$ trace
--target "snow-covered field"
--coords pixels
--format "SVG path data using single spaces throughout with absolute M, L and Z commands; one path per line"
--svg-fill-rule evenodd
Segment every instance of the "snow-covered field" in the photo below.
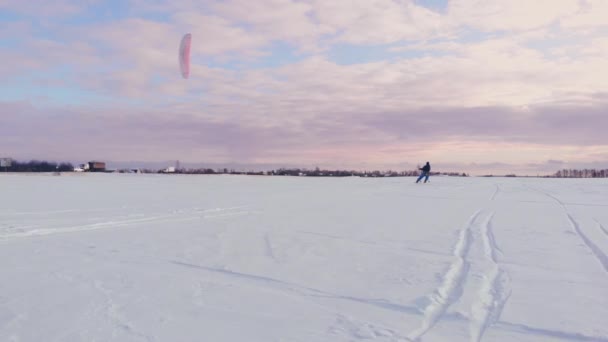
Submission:
M 414 184 L 414 178 L 335 178 L 89 174 L 37 175 L 1 174 L 0 179 L 0 341 L 265 341 L 530 341 L 608 341 L 608 180 L 509 178 L 431 178 L 431 184 Z

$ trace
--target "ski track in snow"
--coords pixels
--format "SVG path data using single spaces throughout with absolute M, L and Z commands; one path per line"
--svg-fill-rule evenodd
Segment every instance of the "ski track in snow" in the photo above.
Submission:
M 218 274 L 262 285 L 269 288 L 273 288 L 283 292 L 292 292 L 302 296 L 316 298 L 342 300 L 367 305 L 386 310 L 409 314 L 420 315 L 420 310 L 416 307 L 393 303 L 387 300 L 378 298 L 362 298 L 351 296 L 336 294 L 313 288 L 302 285 L 281 280 L 269 277 L 245 273 L 219 268 L 204 266 L 176 260 L 169 260 L 170 263 L 184 267 L 195 269 Z
M 203 211 L 204 215 L 203 214 L 202 218 L 207 219 L 220 218 L 237 216 L 241 216 L 248 215 L 256 212 L 249 210 L 243 210 L 238 207 L 232 208 L 222 208 L 211 210 L 207 210 Z
M 500 191 L 500 186 L 498 184 L 494 184 L 495 186 L 495 190 L 490 200 L 493 201 L 495 200 L 498 194 L 499 194 L 501 190 Z
M 531 187 L 526 185 L 526 187 L 532 190 L 540 193 L 552 199 L 559 205 L 567 212 L 568 211 L 565 203 L 555 196 L 545 191 Z
M 453 254 L 455 259 L 449 267 L 443 278 L 441 285 L 429 296 L 429 303 L 424 310 L 424 317 L 421 326 L 406 336 L 413 341 L 417 341 L 435 325 L 441 318 L 446 311 L 448 307 L 458 300 L 462 294 L 462 289 L 465 278 L 469 268 L 469 263 L 466 258 L 470 248 L 471 240 L 471 227 L 481 212 L 481 210 L 477 210 L 470 218 L 463 229 L 460 230 L 459 236 L 454 248 Z
M 0 235 L 0 241 L 5 240 L 10 240 L 18 238 L 56 234 L 97 230 L 107 228 L 121 227 L 156 221 L 163 221 L 166 219 L 172 217 L 169 215 L 165 215 L 159 216 L 145 218 L 114 221 L 109 221 L 62 228 L 45 228 L 26 231 L 16 233 L 12 233 Z
M 580 225 L 574 218 L 570 213 L 565 203 L 558 198 L 544 191 L 538 189 L 530 188 L 531 189 L 544 194 L 549 197 L 553 199 L 562 207 L 571 227 L 574 232 L 592 253 L 600 263 L 605 272 L 608 272 L 608 257 L 605 252 L 593 242 L 582 230 Z M 604 228 L 600 223 L 600 228 L 605 232 Z M 595 221 L 599 224 L 597 220 Z
M 574 332 L 560 331 L 533 327 L 523 324 L 517 324 L 501 321 L 496 323 L 496 328 L 506 331 L 515 332 L 525 335 L 533 335 L 541 337 L 558 339 L 571 341 L 596 342 L 608 342 L 608 338 L 599 336 L 590 336 L 583 334 Z
M 95 223 L 59 228 L 45 228 L 22 231 L 23 227 L 18 227 L 21 229 L 13 229 L 8 233 L 0 234 L 0 242 L 5 241 L 9 241 L 15 239 L 39 236 L 96 230 L 130 226 L 146 223 L 171 222 L 219 218 L 248 215 L 254 212 L 247 210 L 242 210 L 243 206 L 235 207 L 189 211 L 176 210 L 169 214 L 156 216 L 131 219 L 113 220 Z M 190 215 L 182 215 L 185 213 Z
M 594 218 L 594 220 L 598 225 L 598 229 L 601 231 L 608 237 L 608 231 L 598 220 Z
M 148 342 L 154 342 L 155 338 L 138 331 L 134 328 L 132 323 L 127 319 L 125 318 L 124 314 L 120 312 L 120 306 L 112 298 L 112 292 L 104 286 L 102 282 L 98 281 L 94 281 L 94 287 L 106 297 L 106 315 L 114 328 L 112 335 L 113 338 L 118 337 L 118 332 L 122 331 L 127 334 Z
M 591 251 L 601 264 L 605 271 L 608 272 L 608 256 L 590 239 L 584 234 L 579 225 L 577 221 L 568 213 L 566 214 L 572 227 L 576 233 L 581 239 L 588 248 Z
M 489 251 L 491 259 L 494 263 L 497 263 L 497 254 L 503 254 L 502 250 L 499 247 L 496 242 L 493 232 L 492 220 L 495 213 L 492 214 L 484 226 L 484 234 L 487 239 L 487 243 L 483 245 L 486 246 L 486 251 Z
M 487 328 L 496 323 L 500 317 L 503 308 L 510 295 L 510 290 L 505 285 L 508 274 L 499 265 L 497 259 L 497 255 L 500 251 L 496 244 L 492 231 L 492 220 L 495 213 L 491 213 L 485 221 L 481 229 L 481 233 L 484 252 L 484 258 L 490 269 L 483 276 L 483 281 L 477 299 L 473 304 L 471 309 L 472 317 L 470 328 L 471 341 L 476 342 L 480 342 Z
M 331 326 L 328 330 L 329 333 L 335 335 L 339 334 L 348 335 L 358 340 L 363 339 L 389 338 L 393 341 L 401 341 L 406 338 L 401 336 L 395 331 L 391 329 L 379 327 L 374 324 L 365 322 L 361 322 L 347 316 L 341 314 L 336 317 L 336 323 Z
M 71 213 L 81 213 L 85 212 L 87 213 L 108 211 L 124 209 L 125 208 L 90 208 L 88 209 L 71 209 L 57 210 L 35 211 L 12 211 L 0 212 L 0 216 L 25 216 L 46 215 L 62 214 Z
M 482 280 L 477 293 L 471 305 L 471 313 L 469 321 L 469 333 L 471 342 L 477 342 L 481 341 L 485 331 L 499 321 L 503 307 L 512 293 L 508 285 L 509 275 L 500 265 L 498 261 L 498 255 L 502 253 L 496 242 L 492 228 L 493 212 L 489 214 L 480 225 L 482 210 L 478 210 L 469 220 L 465 226 L 460 232 L 459 237 L 455 245 L 453 254 L 456 258 L 452 263 L 443 277 L 442 283 L 429 297 L 429 303 L 424 310 L 422 325 L 407 336 L 410 341 L 418 341 L 446 315 L 446 310 L 460 299 L 464 291 L 464 285 L 472 264 L 479 264 L 482 270 L 481 276 Z M 481 238 L 481 244 L 483 248 L 483 260 L 468 260 L 468 255 L 471 248 L 475 243 L 474 233 L 478 233 Z
M 452 248 L 441 253 L 414 248 L 401 241 L 377 241 L 315 232 L 295 231 L 310 236 L 313 243 L 321 242 L 312 239 L 332 239 L 384 249 L 388 247 L 402 248 L 415 252 L 444 256 L 446 267 L 427 296 L 423 307 L 382 298 L 352 296 L 339 290 L 324 291 L 322 287 L 308 287 L 308 280 L 299 283 L 286 277 L 282 281 L 279 271 L 245 273 L 212 264 L 211 266 L 197 265 L 188 260 L 156 259 L 175 270 L 201 275 L 192 295 L 194 305 L 205 305 L 205 287 L 237 283 L 245 288 L 289 296 L 316 307 L 334 318 L 328 320 L 328 340 L 352 340 L 376 339 L 384 341 L 430 341 L 450 333 L 465 334 L 457 339 L 469 338 L 471 342 L 478 342 L 491 339 L 492 335 L 505 338 L 521 336 L 533 340 L 591 341 L 608 342 L 608 336 L 602 334 L 601 329 L 592 326 L 595 321 L 587 322 L 579 328 L 568 329 L 554 321 L 536 326 L 531 322 L 512 322 L 501 320 L 502 312 L 511 295 L 509 264 L 504 258 L 500 245 L 508 246 L 510 241 L 497 230 L 499 241 L 494 234 L 495 213 L 487 207 L 474 212 L 463 226 L 452 227 L 451 231 L 458 229 L 452 237 Z M 62 215 L 80 211 L 72 210 L 2 212 L 10 222 L 0 224 L 0 244 L 22 238 L 132 226 L 143 228 L 154 223 L 169 223 L 178 221 L 231 218 L 254 213 L 246 206 L 204 209 L 200 207 L 158 211 L 149 211 L 145 214 L 124 215 L 120 208 L 110 208 L 107 213 L 90 216 L 83 220 L 73 222 L 67 221 L 74 215 Z M 100 338 L 91 334 L 100 333 L 110 340 L 156 341 L 158 337 L 150 329 L 150 324 L 136 314 L 138 302 L 126 297 L 121 285 L 99 278 L 85 283 L 99 298 L 86 307 L 84 322 L 93 322 L 90 327 L 72 324 L 57 340 L 80 337 Z M 608 231 L 597 218 L 583 216 L 573 205 L 604 206 L 600 204 L 578 204 L 561 200 L 552 193 L 562 196 L 562 191 L 546 187 L 535 189 L 522 183 L 523 187 L 543 195 L 536 201 L 516 201 L 541 203 L 553 210 L 560 206 L 569 224 L 567 243 L 575 244 L 590 267 L 583 271 L 600 273 L 590 255 L 598 260 L 604 272 L 608 272 L 608 251 L 603 243 L 608 236 Z M 272 230 L 265 230 L 254 241 L 260 254 L 270 261 L 281 262 L 280 244 Z M 478 193 L 492 209 L 503 210 L 502 203 L 507 202 L 508 187 L 504 185 L 485 183 Z M 352 313 L 360 311 L 404 316 L 418 323 L 412 330 L 399 329 L 382 322 L 383 315 L 365 320 L 353 317 Z M 29 330 L 23 315 L 9 312 L 1 325 L 7 333 L 3 339 L 19 341 L 24 337 L 10 335 L 9 326 L 16 332 Z M 572 313 L 590 316 L 601 311 L 601 307 L 593 311 L 589 308 Z M 52 274 L 68 281 L 74 280 L 69 273 L 56 272 Z M 15 222 L 31 215 L 33 220 L 16 227 Z M 509 309 L 509 316 L 516 316 L 519 302 Z M 335 303 L 358 309 L 341 311 Z M 105 332 L 94 329 L 96 321 L 100 322 Z M 217 261 L 230 265 L 230 258 Z M 15 304 L 11 309 L 19 312 L 20 307 Z M 68 226 L 60 227 L 61 222 L 69 222 Z M 37 224 L 44 221 L 48 223 L 47 227 Z M 0 309 L 5 304 L 0 296 Z M 149 301 L 151 295 L 140 297 Z M 82 210 L 89 214 L 96 210 Z M 192 259 L 197 260 L 197 254 L 192 254 Z M 519 264 L 528 267 L 538 266 Z
M 290 292 L 300 296 L 328 300 L 339 300 L 364 305 L 395 312 L 416 315 L 420 315 L 420 311 L 416 307 L 393 303 L 385 299 L 365 298 L 336 294 L 302 285 L 281 280 L 269 277 L 245 273 L 219 268 L 209 267 L 176 260 L 169 260 L 170 263 L 181 266 L 213 273 L 249 282 L 282 292 Z M 390 337 L 398 341 L 407 340 L 408 338 L 399 335 L 396 331 L 367 322 L 357 322 L 352 319 L 343 317 L 343 315 L 336 313 L 332 307 L 321 306 L 324 310 L 331 314 L 335 314 L 339 317 L 338 324 L 330 328 L 329 332 L 333 334 L 344 333 L 348 334 L 358 339 L 371 339 L 381 337 Z
M 272 259 L 277 262 L 279 262 L 279 261 L 274 252 L 274 249 L 271 242 L 269 233 L 265 233 L 264 238 L 265 247 L 266 255 Z

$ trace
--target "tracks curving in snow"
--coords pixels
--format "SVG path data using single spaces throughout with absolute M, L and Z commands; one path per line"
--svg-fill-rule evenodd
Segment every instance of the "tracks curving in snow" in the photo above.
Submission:
M 187 262 L 176 260 L 167 261 L 175 265 L 221 275 L 239 280 L 258 284 L 267 288 L 275 289 L 281 292 L 290 293 L 294 293 L 301 296 L 323 299 L 334 300 L 341 300 L 375 307 L 386 310 L 416 315 L 419 314 L 419 310 L 414 307 L 391 302 L 385 299 L 373 298 L 363 298 L 345 295 L 337 294 L 299 284 L 281 280 L 266 276 L 233 271 L 228 269 L 198 265 Z
M 590 239 L 588 237 L 581 229 L 577 221 L 568 213 L 566 213 L 569 221 L 573 229 L 580 238 L 589 249 L 594 255 L 601 264 L 605 271 L 608 272 L 608 256 Z
M 490 199 L 492 201 L 494 201 L 499 193 L 500 193 L 501 190 L 499 185 L 498 184 L 494 184 L 495 186 L 495 190 Z
M 574 218 L 571 214 L 567 207 L 565 203 L 558 198 L 544 191 L 528 187 L 533 190 L 541 193 L 551 198 L 556 201 L 556 203 L 562 207 L 571 227 L 574 232 L 587 247 L 592 253 L 600 263 L 605 272 L 608 272 L 608 255 L 591 239 L 586 235 L 581 226 Z M 604 233 L 608 234 L 604 227 L 598 221 L 594 219 L 596 223 L 598 223 L 598 228 L 604 232 Z
M 545 191 L 539 189 L 533 188 L 529 186 L 525 186 L 528 188 L 532 190 L 540 193 L 552 199 L 566 211 L 567 211 L 567 208 L 565 203 L 555 196 Z
M 509 274 L 499 265 L 498 258 L 502 253 L 496 242 L 492 225 L 494 213 L 483 214 L 486 217 L 482 220 L 482 209 L 473 214 L 465 226 L 460 232 L 453 251 L 454 260 L 443 277 L 440 285 L 433 293 L 428 296 L 428 303 L 423 312 L 422 325 L 407 336 L 409 340 L 418 341 L 445 316 L 448 308 L 456 304 L 470 290 L 475 290 L 470 310 L 469 331 L 471 341 L 479 342 L 488 328 L 498 322 L 504 306 L 511 294 L 509 283 L 510 279 Z M 482 251 L 480 257 L 470 256 L 472 248 Z M 464 285 L 470 282 L 474 284 L 478 283 L 477 289 Z M 469 276 L 470 272 L 475 272 L 475 276 Z M 481 279 L 480 283 L 477 279 Z
M 62 233 L 79 232 L 95 230 L 116 227 L 127 226 L 162 220 L 167 218 L 170 216 L 157 216 L 153 217 L 133 219 L 126 219 L 113 221 L 109 221 L 62 228 L 44 228 L 5 234 L 0 235 L 0 241 L 27 237 L 49 235 Z
M 485 223 L 483 227 L 484 247 L 484 251 L 486 252 L 486 256 L 495 263 L 497 263 L 497 254 L 503 254 L 502 250 L 497 246 L 496 240 L 494 236 L 493 229 L 492 220 L 494 216 L 493 212 L 488 218 Z
M 274 252 L 274 247 L 273 249 L 272 243 L 270 239 L 270 233 L 265 233 L 264 238 L 264 242 L 266 255 L 275 261 L 275 262 L 279 262 L 279 260 L 276 256 Z
M 489 266 L 490 270 L 483 274 L 483 280 L 478 295 L 477 299 L 473 304 L 471 309 L 472 317 L 470 327 L 470 331 L 471 341 L 477 342 L 481 341 L 484 333 L 488 327 L 497 322 L 501 314 L 503 308 L 510 295 L 510 290 L 506 285 L 509 279 L 507 272 L 500 267 L 497 260 L 497 254 L 502 252 L 497 246 L 492 231 L 492 221 L 494 213 L 488 216 L 481 229 L 481 233 L 484 250 L 484 259 Z
M 28 230 L 23 230 L 23 226 L 17 231 L 10 231 L 6 233 L 0 233 L 0 242 L 23 238 L 68 233 L 79 232 L 83 232 L 95 230 L 108 229 L 120 227 L 134 226 L 147 223 L 170 222 L 174 222 L 194 220 L 222 218 L 249 215 L 253 211 L 246 210 L 246 206 L 240 206 L 238 207 L 231 207 L 189 211 L 175 211 L 168 214 L 135 218 L 124 218 L 114 219 L 110 218 L 106 221 L 74 226 L 50 228 L 43 228 Z
M 412 332 L 407 336 L 409 340 L 417 341 L 435 325 L 441 318 L 449 306 L 458 300 L 462 294 L 463 284 L 469 268 L 469 263 L 466 258 L 469 251 L 472 238 L 471 235 L 471 227 L 481 212 L 481 209 L 472 215 L 464 228 L 460 231 L 458 239 L 453 250 L 454 260 L 443 277 L 441 285 L 429 296 L 429 303 L 424 310 L 424 315 L 422 323 L 420 327 Z
M 600 336 L 591 336 L 576 332 L 562 331 L 534 327 L 523 324 L 517 324 L 501 321 L 496 324 L 496 327 L 502 330 L 520 333 L 527 335 L 539 336 L 540 338 L 544 339 L 548 338 L 568 341 L 589 342 L 608 342 L 608 338 Z
M 598 225 L 598 229 L 601 231 L 608 237 L 608 231 L 598 220 L 594 218 L 594 220 L 597 224 Z

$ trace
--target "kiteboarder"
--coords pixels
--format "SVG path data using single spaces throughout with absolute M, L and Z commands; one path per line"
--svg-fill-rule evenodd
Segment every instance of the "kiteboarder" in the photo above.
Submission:
M 422 171 L 416 182 L 417 184 L 422 178 L 426 177 L 424 181 L 425 184 L 428 181 L 430 173 L 431 167 L 429 162 L 427 161 L 425 165 L 421 168 L 418 169 Z

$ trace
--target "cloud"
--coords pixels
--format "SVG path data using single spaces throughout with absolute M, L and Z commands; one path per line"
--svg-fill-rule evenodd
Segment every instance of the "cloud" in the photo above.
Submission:
M 326 24 L 316 21 L 314 17 L 313 6 L 307 2 L 286 0 L 270 0 L 256 1 L 233 0 L 214 3 L 212 7 L 214 12 L 221 16 L 241 25 L 246 25 L 249 34 L 256 34 L 264 37 L 269 41 L 283 41 L 288 42 L 301 49 L 314 52 L 318 47 L 318 38 L 326 34 L 332 33 L 332 29 Z
M 49 6 L 48 2 L 43 0 L 32 0 L 28 1 L 12 0 L 3 0 L 0 4 L 0 10 L 21 15 L 40 18 L 51 17 L 65 17 L 74 15 L 82 12 L 86 7 L 87 5 L 97 2 L 93 0 L 84 0 L 80 1 L 68 0 L 54 0 L 52 6 Z
M 185 32 L 191 32 L 193 36 L 193 53 L 207 56 L 218 55 L 237 51 L 243 53 L 250 53 L 263 47 L 271 42 L 269 38 L 255 32 L 250 32 L 243 28 L 236 26 L 228 20 L 222 17 L 198 14 L 197 13 L 181 12 L 174 16 L 175 21 L 185 26 Z
M 531 144 L 581 146 L 605 145 L 604 126 L 608 124 L 608 118 L 605 114 L 608 108 L 604 105 L 595 107 L 577 106 L 565 107 L 533 107 L 523 111 L 497 107 L 425 109 L 390 113 L 385 113 L 374 118 L 368 118 L 357 120 L 365 122 L 369 127 L 398 138 L 408 138 L 413 140 L 426 139 L 432 141 L 451 140 L 455 139 L 492 142 L 505 142 Z
M 608 15 L 608 2 L 601 0 L 586 0 L 575 14 L 573 14 L 564 18 L 560 21 L 561 25 L 570 29 L 579 29 L 604 28 L 608 27 L 608 22 L 605 20 Z
M 367 0 L 347 1 L 343 0 L 329 1 L 318 0 L 313 2 L 314 12 L 319 22 L 329 28 L 334 34 L 333 41 L 342 43 L 361 44 L 384 44 L 398 42 L 403 40 L 426 39 L 436 36 L 441 32 L 442 25 L 440 15 L 426 8 L 417 5 L 410 1 L 378 0 Z
M 448 4 L 448 16 L 451 25 L 456 27 L 463 25 L 484 31 L 521 31 L 535 29 L 550 25 L 562 19 L 575 14 L 579 9 L 580 2 L 576 0 L 549 0 L 531 2 L 524 0 L 477 0 L 473 1 L 467 0 L 450 0 Z
M 84 158 L 91 154 L 114 159 L 124 156 L 173 159 L 242 160 L 264 163 L 329 162 L 352 166 L 363 157 L 371 165 L 394 165 L 397 161 L 433 158 L 448 164 L 535 163 L 539 160 L 588 161 L 606 159 L 606 144 L 601 127 L 607 127 L 608 93 L 608 46 L 602 1 L 557 1 L 532 3 L 516 1 L 450 1 L 445 11 L 436 12 L 406 0 L 308 1 L 271 0 L 257 1 L 149 1 L 131 0 L 120 10 L 100 1 L 94 8 L 109 14 L 100 19 L 86 9 L 86 3 L 61 1 L 44 20 L 38 18 L 50 7 L 4 1 L 1 6 L 10 11 L 10 20 L 0 22 L 0 77 L 6 80 L 0 89 L 2 146 L 23 154 L 49 153 Z M 193 32 L 191 79 L 183 80 L 179 75 L 176 50 L 183 33 Z M 333 57 L 332 51 L 355 47 L 379 51 L 370 61 L 345 64 Z M 21 137 L 29 137 L 30 144 L 19 144 Z M 34 105 L 15 104 L 19 99 Z M 72 141 L 87 141 L 75 146 Z
M 0 103 L 0 107 L 3 113 L 11 113 L 11 115 L 3 117 L 0 141 L 4 147 L 20 155 L 47 155 L 51 154 L 73 158 L 88 158 L 92 155 L 116 159 L 125 154 L 137 155 L 142 160 L 152 161 L 177 155 L 186 160 L 197 161 L 196 154 L 202 158 L 227 157 L 236 160 L 245 160 L 258 157 L 260 152 L 272 147 L 277 142 L 281 140 L 283 147 L 295 143 L 293 133 L 286 129 L 255 127 L 229 122 L 213 122 L 183 114 L 169 113 L 154 110 L 118 109 L 121 113 L 109 119 L 104 111 L 96 110 L 79 111 L 69 108 L 39 109 L 26 103 Z
M 432 160 L 440 165 L 463 165 L 488 159 L 507 164 L 536 163 L 541 155 L 556 160 L 567 160 L 580 163 L 608 155 L 603 132 L 605 108 L 597 108 L 582 115 L 583 108 L 573 108 L 569 111 L 552 108 L 536 108 L 531 118 L 521 118 L 519 113 L 493 108 L 481 108 L 469 111 L 456 108 L 379 115 L 375 118 L 351 116 L 350 119 L 302 120 L 275 125 L 254 121 L 212 120 L 183 112 L 160 109 L 122 107 L 91 110 L 68 108 L 41 109 L 24 103 L 0 103 L 0 111 L 11 114 L 1 119 L 0 144 L 14 155 L 37 157 L 50 155 L 71 160 L 97 158 L 112 160 L 125 160 L 125 156 L 135 156 L 142 161 L 177 159 L 187 162 L 209 161 L 215 162 L 280 163 L 300 166 L 319 164 L 337 167 L 355 167 L 363 159 L 368 167 L 393 167 L 396 160 Z M 550 162 L 552 168 L 563 167 L 557 162 Z M 108 118 L 107 111 L 117 114 Z M 488 158 L 488 151 L 492 151 L 492 158 Z

